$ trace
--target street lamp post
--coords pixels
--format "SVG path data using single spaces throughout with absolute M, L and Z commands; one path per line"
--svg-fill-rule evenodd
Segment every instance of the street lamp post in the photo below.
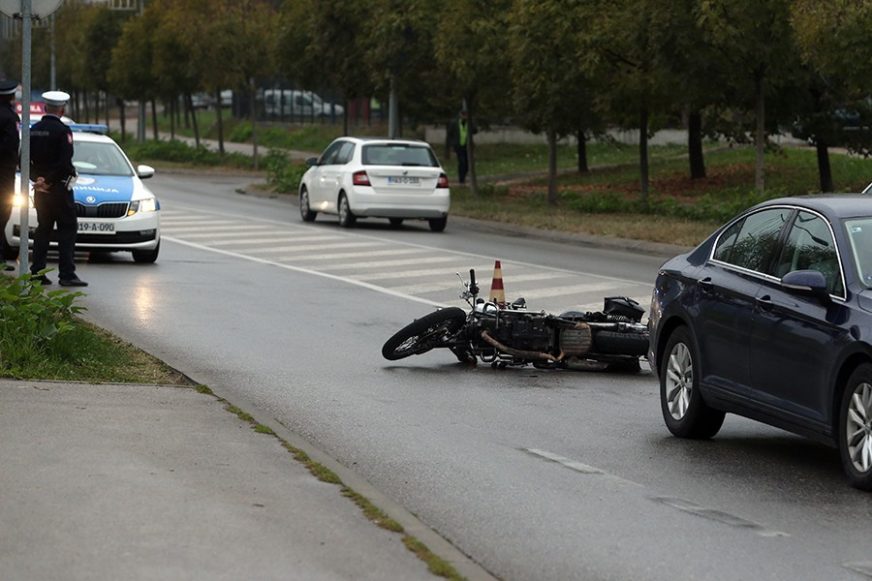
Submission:
M 31 41 L 33 20 L 50 15 L 58 8 L 63 0 L 0 0 L 0 11 L 14 18 L 20 17 L 22 21 L 22 107 L 21 138 L 19 195 L 22 202 L 20 210 L 19 261 L 19 276 L 29 272 L 28 262 L 29 238 L 30 127 L 31 75 Z

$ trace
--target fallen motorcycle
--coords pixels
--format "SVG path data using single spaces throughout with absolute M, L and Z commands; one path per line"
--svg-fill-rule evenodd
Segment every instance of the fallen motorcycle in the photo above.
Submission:
M 474 364 L 480 361 L 498 368 L 531 364 L 539 368 L 563 368 L 593 370 L 611 369 L 632 372 L 640 371 L 640 357 L 647 355 L 649 339 L 647 327 L 640 322 L 645 311 L 634 301 L 626 297 L 605 297 L 603 312 L 565 312 L 558 316 L 541 311 L 537 312 L 527 310 L 524 298 L 509 304 L 479 298 L 474 269 L 470 271 L 470 279 L 467 283 L 460 277 L 463 290 L 459 296 L 471 306 L 468 313 L 457 307 L 442 308 L 415 320 L 388 339 L 382 349 L 383 356 L 390 361 L 424 353 L 436 348 L 447 348 L 462 362 Z

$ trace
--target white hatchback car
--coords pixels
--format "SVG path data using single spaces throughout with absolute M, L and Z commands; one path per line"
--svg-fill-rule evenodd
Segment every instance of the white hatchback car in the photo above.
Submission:
M 405 219 L 426 219 L 432 232 L 440 232 L 445 229 L 450 205 L 450 192 L 447 177 L 430 146 L 423 141 L 343 137 L 332 142 L 319 157 L 307 160 L 309 168 L 302 178 L 299 191 L 301 216 L 304 221 L 313 221 L 318 213 L 338 214 L 340 226 L 352 227 L 358 218 L 373 217 L 389 219 L 392 226 L 399 227 Z
M 133 166 L 123 151 L 113 139 L 104 134 L 107 128 L 102 125 L 70 124 L 73 134 L 74 151 L 73 164 L 77 168 L 78 178 L 73 189 L 78 220 L 76 251 L 107 252 L 129 251 L 136 263 L 152 263 L 156 261 L 160 250 L 160 202 L 141 181 L 154 175 L 154 168 L 145 165 Z M 22 201 L 16 193 L 13 202 L 13 211 L 6 227 L 6 237 L 13 252 L 8 258 L 14 258 L 21 243 L 20 210 Z M 30 245 L 37 223 L 37 216 L 34 208 L 31 188 L 28 220 Z M 16 179 L 16 191 L 20 191 L 18 185 L 20 175 Z M 57 243 L 52 239 L 52 249 Z

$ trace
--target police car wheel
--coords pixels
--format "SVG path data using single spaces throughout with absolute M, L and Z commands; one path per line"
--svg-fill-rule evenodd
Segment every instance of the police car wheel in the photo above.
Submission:
M 152 250 L 133 250 L 132 255 L 135 262 L 140 263 L 154 263 L 158 256 L 160 248 L 160 243 L 158 242 L 157 246 Z

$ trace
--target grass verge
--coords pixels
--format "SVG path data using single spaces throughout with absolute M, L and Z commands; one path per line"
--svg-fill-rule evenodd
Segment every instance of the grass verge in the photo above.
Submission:
M 82 293 L 63 290 L 48 290 L 28 275 L 17 277 L 0 275 L 0 376 L 19 379 L 34 379 L 112 383 L 186 384 L 188 379 L 162 362 L 130 344 L 83 320 L 78 315 L 85 309 L 76 304 Z

